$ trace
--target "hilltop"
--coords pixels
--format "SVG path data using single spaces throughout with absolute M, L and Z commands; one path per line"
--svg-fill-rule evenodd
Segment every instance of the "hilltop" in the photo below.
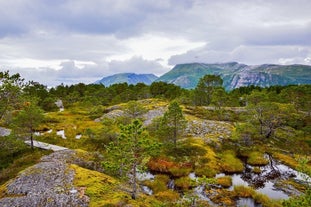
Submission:
M 152 74 L 144 74 L 126 73 L 118 73 L 120 74 L 116 74 L 102 78 L 102 79 L 95 82 L 95 83 L 100 84 L 102 84 L 106 86 L 110 86 L 110 85 L 118 83 L 122 83 L 127 82 L 125 83 L 132 84 L 143 83 L 149 85 L 155 80 L 158 78 L 158 77 Z

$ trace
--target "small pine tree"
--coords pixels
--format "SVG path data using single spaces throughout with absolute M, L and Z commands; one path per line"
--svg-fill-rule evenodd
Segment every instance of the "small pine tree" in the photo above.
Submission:
M 182 109 L 176 101 L 174 101 L 169 105 L 168 109 L 163 116 L 160 123 L 160 135 L 161 133 L 165 137 L 165 141 L 172 142 L 173 142 L 175 148 L 177 145 L 177 140 L 184 134 L 186 126 L 186 120 L 183 114 Z
M 122 179 L 128 180 L 131 185 L 132 194 L 132 198 L 136 199 L 138 190 L 137 188 L 138 184 L 137 177 L 137 170 L 142 169 L 144 165 L 144 161 L 150 157 L 158 152 L 160 145 L 151 139 L 142 124 L 141 120 L 134 120 L 130 125 L 124 125 L 120 126 L 121 132 L 115 141 L 110 143 L 107 147 L 107 160 L 103 164 L 105 169 L 109 172 L 114 175 L 118 175 Z

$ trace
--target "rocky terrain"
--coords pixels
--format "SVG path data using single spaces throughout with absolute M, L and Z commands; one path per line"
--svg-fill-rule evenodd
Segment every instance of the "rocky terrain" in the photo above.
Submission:
M 76 164 L 91 167 L 93 163 L 87 162 L 77 156 L 76 152 L 72 150 L 65 150 L 52 153 L 52 154 L 42 157 L 40 162 L 37 164 L 28 168 L 20 173 L 17 177 L 7 183 L 0 188 L 0 206 L 5 207 L 28 207 L 35 206 L 58 207 L 81 207 L 88 206 L 89 198 L 84 195 L 84 188 L 75 186 L 74 183 L 75 175 L 75 171 L 69 167 L 72 164 Z

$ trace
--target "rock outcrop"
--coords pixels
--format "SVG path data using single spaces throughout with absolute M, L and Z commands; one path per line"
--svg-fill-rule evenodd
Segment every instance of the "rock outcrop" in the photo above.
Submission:
M 63 151 L 59 151 L 43 157 L 39 163 L 26 169 L 17 176 L 17 177 L 10 181 L 0 188 L 0 206 L 5 207 L 34 207 L 38 206 L 53 207 L 88 207 L 89 199 L 86 195 L 81 196 L 81 189 L 75 186 L 73 182 L 74 180 L 75 174 L 74 170 L 70 168 L 70 163 L 76 163 L 81 164 L 84 162 L 76 156 L 76 151 L 70 150 L 65 150 Z

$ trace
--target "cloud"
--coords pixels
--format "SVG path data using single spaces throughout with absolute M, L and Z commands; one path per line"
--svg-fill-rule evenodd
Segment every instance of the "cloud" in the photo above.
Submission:
M 158 75 L 162 74 L 168 70 L 168 69 L 164 67 L 159 63 L 155 61 L 147 60 L 146 60 L 141 57 L 137 57 L 137 56 L 124 61 L 117 61 L 115 60 L 108 63 L 109 70 L 113 73 L 130 73 L 134 72 L 136 73 L 147 74 L 152 73 L 156 75 Z
M 159 75 L 167 71 L 176 64 L 188 62 L 220 62 L 237 61 L 249 64 L 274 63 L 286 64 L 293 63 L 311 64 L 310 60 L 311 54 L 311 0 L 257 0 L 251 1 L 237 0 L 233 2 L 228 0 L 149 0 L 91 0 L 13 0 L 11 1 L 0 1 L 0 68 L 19 71 L 29 77 L 46 83 L 87 81 L 117 72 L 149 72 Z

